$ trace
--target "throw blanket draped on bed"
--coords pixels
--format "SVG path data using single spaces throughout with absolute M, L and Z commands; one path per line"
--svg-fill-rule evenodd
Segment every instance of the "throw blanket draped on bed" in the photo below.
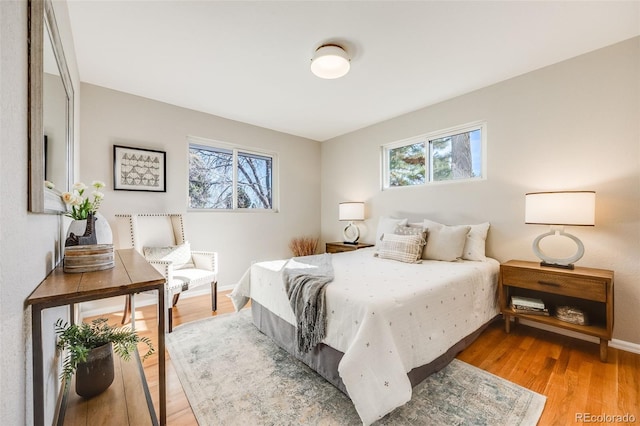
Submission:
M 326 323 L 325 292 L 326 286 L 335 278 L 330 254 L 317 255 L 293 258 L 288 261 L 288 266 L 283 269 L 283 279 L 288 298 L 297 322 L 297 345 L 299 350 L 304 353 L 309 351 L 324 339 L 326 331 Z

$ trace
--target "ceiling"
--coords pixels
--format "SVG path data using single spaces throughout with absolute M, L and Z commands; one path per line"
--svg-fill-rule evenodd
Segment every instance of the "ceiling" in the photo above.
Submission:
M 315 140 L 323 141 L 632 37 L 640 35 L 640 1 L 593 1 L 344 1 L 163 1 L 67 0 L 81 81 Z M 327 42 L 342 43 L 351 57 L 351 72 L 339 80 L 320 80 L 309 71 L 310 59 L 317 47 Z

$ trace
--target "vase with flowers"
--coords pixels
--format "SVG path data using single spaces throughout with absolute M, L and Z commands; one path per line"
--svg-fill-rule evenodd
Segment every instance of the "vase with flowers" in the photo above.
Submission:
M 67 232 L 67 241 L 65 245 L 92 244 L 112 244 L 112 232 L 105 218 L 97 212 L 104 197 L 104 193 L 100 191 L 106 185 L 100 181 L 93 181 L 90 187 L 81 182 L 74 184 L 72 191 L 61 193 L 62 199 L 71 210 L 65 215 L 73 219 Z M 84 195 L 90 188 L 94 188 L 91 194 Z

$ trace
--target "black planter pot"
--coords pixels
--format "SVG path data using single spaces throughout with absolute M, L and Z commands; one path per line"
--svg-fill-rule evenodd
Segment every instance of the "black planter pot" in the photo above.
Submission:
M 93 349 L 87 355 L 87 362 L 79 363 L 76 370 L 76 393 L 80 396 L 87 399 L 97 395 L 103 392 L 110 386 L 114 379 L 113 346 L 109 343 Z

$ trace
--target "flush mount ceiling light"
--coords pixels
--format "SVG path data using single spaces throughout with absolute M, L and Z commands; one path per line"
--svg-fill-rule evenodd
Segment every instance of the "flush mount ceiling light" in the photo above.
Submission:
M 311 71 L 317 76 L 324 79 L 335 79 L 344 76 L 350 70 L 350 60 L 345 50 L 340 46 L 333 44 L 327 44 L 319 47 L 316 51 L 311 61 Z

